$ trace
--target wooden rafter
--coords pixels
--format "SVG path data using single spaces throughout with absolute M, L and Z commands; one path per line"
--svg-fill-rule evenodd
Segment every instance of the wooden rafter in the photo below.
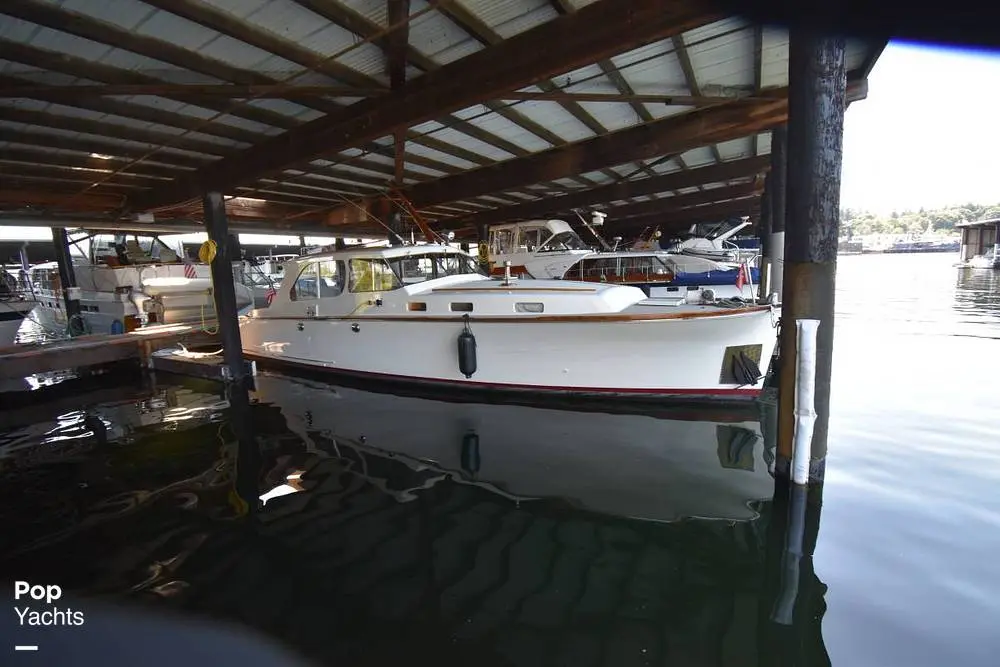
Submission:
M 557 197 L 487 210 L 461 218 L 447 221 L 446 226 L 450 228 L 478 224 L 490 224 L 508 221 L 537 218 L 549 215 L 568 213 L 572 210 L 599 205 L 614 201 L 625 201 L 638 197 L 670 192 L 685 188 L 697 187 L 704 184 L 723 182 L 752 176 L 766 171 L 771 163 L 767 156 L 753 158 L 748 158 L 633 180 L 619 182 Z
M 697 192 L 686 194 L 680 194 L 651 201 L 637 202 L 603 209 L 609 216 L 609 220 L 614 220 L 646 216 L 652 214 L 675 211 L 694 206 L 715 204 L 736 199 L 740 199 L 759 193 L 756 183 L 750 182 L 725 187 L 706 189 Z
M 505 90 L 516 89 L 606 56 L 696 27 L 718 17 L 698 5 L 678 1 L 665 8 L 660 0 L 634 0 L 625 13 L 617 3 L 604 0 L 590 5 L 572 15 L 560 17 L 420 77 L 385 99 L 360 101 L 334 117 L 318 119 L 246 150 L 236 159 L 224 161 L 211 170 L 137 202 L 142 209 L 190 198 L 205 188 L 227 190 L 250 179 L 312 157 L 358 145 L 392 133 L 397 127 L 423 122 L 479 102 Z
M 697 80 L 697 76 L 693 66 L 682 35 L 676 35 L 671 38 L 675 51 L 677 57 L 682 69 L 691 94 L 697 97 L 701 97 L 701 90 Z M 712 154 L 716 162 L 723 162 L 722 157 L 716 144 L 711 145 Z

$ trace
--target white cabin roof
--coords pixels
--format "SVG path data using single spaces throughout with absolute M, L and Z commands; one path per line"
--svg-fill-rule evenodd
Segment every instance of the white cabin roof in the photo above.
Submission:
M 349 248 L 342 250 L 306 255 L 294 259 L 289 263 L 304 264 L 327 260 L 348 260 L 354 258 L 376 258 L 391 259 L 416 255 L 435 254 L 445 254 L 462 255 L 475 260 L 474 256 L 459 249 L 444 244 L 419 244 L 398 246 Z

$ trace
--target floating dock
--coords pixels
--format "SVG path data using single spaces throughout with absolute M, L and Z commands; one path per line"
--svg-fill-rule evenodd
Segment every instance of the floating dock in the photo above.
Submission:
M 218 345 L 218 336 L 197 326 L 176 324 L 148 326 L 130 333 L 87 335 L 64 340 L 0 347 L 0 380 L 19 380 L 37 374 L 69 369 L 90 368 L 131 360 L 137 360 L 146 366 L 155 351 L 180 345 L 193 348 Z

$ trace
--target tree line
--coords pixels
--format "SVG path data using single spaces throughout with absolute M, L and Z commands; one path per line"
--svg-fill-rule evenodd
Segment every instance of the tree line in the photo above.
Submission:
M 853 236 L 873 234 L 903 234 L 948 233 L 954 230 L 956 224 L 965 221 L 973 221 L 1000 217 L 1000 203 L 988 205 L 970 203 L 936 209 L 921 208 L 917 211 L 894 211 L 888 216 L 878 215 L 869 211 L 847 208 L 841 209 L 841 226 L 844 234 Z

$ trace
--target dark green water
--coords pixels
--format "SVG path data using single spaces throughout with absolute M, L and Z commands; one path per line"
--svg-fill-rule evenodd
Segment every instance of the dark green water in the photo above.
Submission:
M 777 622 L 787 534 L 785 502 L 772 500 L 771 455 L 753 411 L 639 415 L 454 403 L 387 395 L 264 374 L 248 406 L 234 405 L 207 383 L 180 382 L 108 387 L 100 396 L 72 398 L 69 406 L 0 413 L 0 550 L 4 579 L 63 585 L 87 618 L 85 626 L 21 630 L 11 613 L 16 641 L 38 643 L 38 653 L 6 653 L 0 664 L 49 664 L 59 645 L 97 635 L 104 603 L 137 605 L 128 622 L 171 609 L 207 628 L 217 620 L 235 622 L 318 664 L 641 665 L 994 665 L 1000 645 L 996 555 L 1000 549 L 1000 458 L 990 377 L 1000 346 L 1000 284 L 992 272 L 959 272 L 949 256 L 843 257 L 838 275 L 838 326 L 829 462 L 822 506 L 810 505 L 798 575 L 791 625 Z M 137 665 L 196 644 L 177 633 L 174 647 L 154 644 L 128 624 L 57 664 L 97 664 L 138 645 Z M 189 664 L 220 664 L 203 653 L 182 658 Z M 246 661 L 231 654 L 222 664 L 291 664 Z

